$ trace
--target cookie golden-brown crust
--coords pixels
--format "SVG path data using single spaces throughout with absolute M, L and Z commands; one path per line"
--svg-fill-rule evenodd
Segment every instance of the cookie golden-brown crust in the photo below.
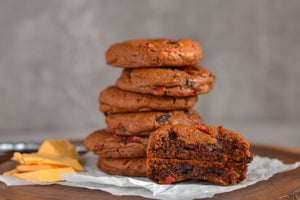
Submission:
M 129 68 L 152 67 L 163 67 L 178 66 L 195 65 L 199 63 L 203 58 L 203 54 L 202 47 L 197 42 L 190 39 L 185 39 L 175 40 L 164 38 L 157 38 L 155 39 L 143 39 L 131 40 L 120 43 L 114 44 L 107 50 L 106 55 L 106 59 L 107 63 L 111 65 L 116 67 Z
M 178 110 L 190 108 L 197 102 L 197 96 L 181 97 L 157 96 L 126 91 L 125 91 L 113 86 L 107 88 L 101 92 L 99 97 L 100 107 L 100 111 L 107 114 L 110 113 L 134 112 L 147 111 L 161 111 Z
M 146 158 L 141 158 L 123 159 L 119 159 L 103 158 L 99 158 L 97 165 L 99 169 L 106 173 L 114 175 L 136 176 L 147 176 L 146 169 Z
M 111 114 L 106 117 L 107 128 L 106 130 L 115 134 L 123 136 L 131 136 L 135 135 L 142 136 L 148 135 L 152 132 L 161 127 L 167 125 L 183 124 L 187 124 L 204 125 L 204 123 L 201 118 L 195 110 L 191 109 L 187 109 L 183 110 L 174 111 L 158 112 L 143 112 L 127 113 L 123 113 Z
M 104 130 L 98 130 L 88 135 L 84 141 L 84 144 L 87 149 L 102 158 L 129 158 L 146 157 L 146 150 L 148 142 L 148 138 L 134 136 L 132 137 L 123 137 L 117 136 Z
M 196 95 L 205 94 L 209 92 L 213 89 L 215 82 L 215 76 L 207 69 L 203 67 L 193 66 L 185 66 L 187 67 L 175 68 L 152 68 L 124 69 L 120 78 L 116 82 L 116 86 L 124 90 L 142 93 L 147 94 L 151 94 L 160 96 L 162 95 L 179 97 L 182 96 L 191 96 Z

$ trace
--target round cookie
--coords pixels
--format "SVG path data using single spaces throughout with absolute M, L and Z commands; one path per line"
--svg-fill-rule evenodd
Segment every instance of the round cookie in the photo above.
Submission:
M 145 112 L 127 113 L 123 113 L 111 114 L 106 117 L 106 121 L 107 125 L 106 131 L 114 133 L 121 136 L 131 136 L 135 135 L 140 136 L 148 136 L 152 132 L 161 127 L 167 125 L 184 124 L 205 125 L 201 118 L 195 110 L 189 109 L 176 111 L 158 112 Z
M 145 158 L 141 158 L 123 159 L 119 159 L 103 158 L 99 158 L 97 165 L 99 169 L 106 173 L 114 175 L 136 176 L 147 176 L 146 169 L 146 156 Z
M 123 137 L 117 136 L 104 130 L 99 130 L 90 134 L 84 141 L 84 146 L 90 151 L 102 158 L 129 158 L 146 157 L 146 151 L 148 140 L 148 138 L 138 137 L 139 136 L 127 137 Z
M 106 55 L 106 59 L 107 63 L 111 65 L 116 67 L 129 68 L 152 67 L 184 66 L 189 65 L 196 65 L 202 60 L 203 56 L 203 51 L 201 45 L 194 41 L 190 39 L 185 39 L 175 40 L 164 38 L 156 38 L 154 39 L 143 39 L 131 40 L 119 43 L 113 45 L 107 50 Z
M 124 69 L 120 78 L 116 82 L 116 86 L 124 90 L 160 96 L 162 95 L 179 97 L 180 96 L 190 96 L 204 94 L 210 92 L 214 86 L 215 82 L 215 76 L 207 69 L 203 67 L 193 66 L 185 66 L 187 67 L 175 68 L 146 68 L 128 69 Z
M 156 110 L 160 111 L 177 110 L 191 108 L 197 101 L 198 96 L 181 97 L 157 96 L 146 94 L 137 93 L 123 90 L 113 86 L 111 86 L 102 91 L 99 96 L 100 107 L 100 111 L 106 114 L 115 113 L 129 112 L 152 111 Z

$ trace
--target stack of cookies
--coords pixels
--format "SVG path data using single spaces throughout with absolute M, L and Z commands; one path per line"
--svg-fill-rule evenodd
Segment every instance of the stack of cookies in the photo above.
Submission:
M 96 131 L 86 138 L 84 143 L 87 149 L 99 156 L 98 167 L 105 173 L 132 176 L 147 176 L 146 169 L 146 150 L 150 133 L 161 127 L 168 125 L 182 124 L 191 125 L 204 125 L 204 123 L 196 111 L 192 109 L 198 99 L 198 95 L 205 94 L 211 91 L 214 86 L 215 80 L 215 76 L 207 69 L 200 66 L 196 66 L 201 60 L 203 56 L 203 52 L 201 46 L 195 41 L 188 39 L 175 40 L 165 39 L 146 39 L 144 40 L 132 40 L 112 45 L 106 52 L 106 60 L 111 66 L 124 68 L 123 72 L 114 85 L 107 88 L 101 92 L 99 97 L 100 107 L 100 111 L 106 115 L 106 120 L 107 128 Z

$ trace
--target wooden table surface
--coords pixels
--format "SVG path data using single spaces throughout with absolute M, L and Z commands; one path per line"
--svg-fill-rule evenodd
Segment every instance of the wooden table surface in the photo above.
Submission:
M 57 185 L 51 185 L 43 186 L 39 185 L 29 186 L 6 186 L 4 183 L 0 182 L 0 199 L 28 199 L 32 200 L 43 199 L 72 199 L 76 200 L 89 199 L 101 199 L 114 200 L 119 199 L 123 200 L 128 199 L 134 200 L 147 199 L 139 196 L 115 196 L 100 190 L 94 190 Z M 228 200 L 245 199 L 278 199 L 282 200 L 293 199 L 300 199 L 300 166 L 297 169 L 282 173 L 277 174 L 268 180 L 259 182 L 251 186 L 245 188 L 230 192 L 219 194 L 209 199 L 219 200 L 224 199 Z M 251 152 L 258 155 L 281 159 L 285 163 L 293 163 L 300 160 L 300 149 L 294 149 L 279 147 L 275 147 L 256 144 L 251 145 Z M 0 174 L 13 168 L 15 163 L 9 160 L 12 154 L 0 153 Z

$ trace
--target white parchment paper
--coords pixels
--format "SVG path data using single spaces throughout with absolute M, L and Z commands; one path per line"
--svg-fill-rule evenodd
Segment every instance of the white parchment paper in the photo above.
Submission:
M 111 175 L 105 174 L 96 167 L 97 157 L 90 152 L 82 156 L 83 160 L 85 171 L 77 174 L 65 174 L 61 175 L 67 182 L 38 182 L 21 180 L 11 175 L 5 176 L 0 175 L 0 180 L 9 186 L 20 185 L 42 185 L 57 184 L 94 189 L 103 190 L 115 195 L 137 195 L 149 198 L 162 199 L 184 199 L 205 198 L 214 196 L 215 194 L 227 192 L 243 188 L 256 183 L 259 181 L 266 180 L 273 176 L 274 174 L 294 169 L 300 166 L 300 161 L 293 164 L 285 164 L 281 161 L 277 159 L 273 159 L 256 155 L 253 161 L 249 166 L 247 174 L 247 179 L 241 183 L 233 186 L 221 186 L 206 182 L 192 181 L 168 185 L 160 185 L 156 184 L 144 177 L 130 177 Z

